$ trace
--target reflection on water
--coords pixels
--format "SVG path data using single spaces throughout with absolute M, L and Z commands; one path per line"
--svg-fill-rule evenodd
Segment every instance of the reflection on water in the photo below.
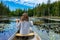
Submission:
M 47 30 L 47 29 L 44 29 L 45 26 L 44 27 L 42 26 L 41 28 L 40 26 L 34 26 L 33 30 L 35 30 L 41 38 L 42 40 L 60 40 L 60 34 L 55 33 L 54 30 L 49 29 Z M 7 23 L 2 24 L 0 23 L 0 30 L 3 30 L 1 29 L 1 26 L 5 31 L 8 31 L 10 27 L 10 29 L 12 29 L 12 24 L 13 26 L 16 26 L 16 22 L 15 21 L 16 21 L 16 19 L 10 19 L 11 20 L 9 24 Z M 38 20 L 38 21 L 40 21 Z M 35 28 L 35 29 L 34 29 Z
M 36 26 L 37 30 L 38 31 L 40 36 L 42 39 L 43 40 L 60 40 L 60 34 L 55 33 L 53 30 L 46 30 L 43 28 L 39 26 Z
M 36 33 L 38 33 L 39 36 L 41 37 L 42 40 L 60 40 L 60 23 L 57 22 L 52 22 L 50 21 L 51 23 L 45 23 L 44 21 L 43 25 L 41 25 L 39 24 L 39 25 L 36 25 L 34 26 Z M 35 19 L 33 21 L 36 22 L 38 24 L 39 22 L 38 20 L 40 20 L 41 23 L 41 20 L 43 21 L 42 19 L 39 18 L 39 19 L 36 19 L 36 21 L 34 21 Z M 36 21 L 38 21 L 38 23 Z M 56 25 L 55 23 L 57 23 Z M 45 20 L 44 20 L 45 21 Z

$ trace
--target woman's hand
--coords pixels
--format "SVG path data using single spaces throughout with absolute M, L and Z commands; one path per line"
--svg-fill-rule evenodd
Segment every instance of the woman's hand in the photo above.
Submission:
M 19 23 L 19 21 L 20 20 L 16 19 L 16 23 Z

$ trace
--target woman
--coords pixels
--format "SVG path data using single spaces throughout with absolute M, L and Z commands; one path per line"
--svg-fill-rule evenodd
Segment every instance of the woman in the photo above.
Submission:
M 30 23 L 32 22 L 29 22 L 29 18 L 27 14 L 28 13 L 24 13 L 21 17 L 19 23 L 18 22 L 18 27 L 20 31 L 19 33 L 23 35 L 26 35 L 30 33 L 30 27 L 34 26 Z M 26 39 L 27 40 L 29 38 L 25 36 L 22 36 L 22 39 Z
M 29 22 L 29 18 L 27 14 L 28 13 L 24 13 L 21 17 L 18 25 L 20 32 L 19 33 L 23 35 L 29 34 L 30 32 L 30 27 L 34 26 L 33 25 L 33 22 L 31 22 L 33 21 Z M 29 37 L 27 36 L 22 36 L 20 39 L 22 38 L 22 40 L 28 40 Z M 32 38 L 33 38 L 33 37 L 32 36 Z M 36 37 L 36 39 L 37 39 L 37 38 Z
M 23 15 L 21 17 L 19 22 L 17 21 L 18 24 L 17 25 L 20 31 L 19 33 L 25 35 L 30 33 L 30 27 L 34 26 L 30 23 L 32 22 L 29 22 L 29 18 L 27 14 L 28 13 L 23 13 Z

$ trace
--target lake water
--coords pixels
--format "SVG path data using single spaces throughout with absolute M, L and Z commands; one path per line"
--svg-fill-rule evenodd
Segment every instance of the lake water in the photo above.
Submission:
M 55 33 L 53 30 L 47 30 L 39 26 L 34 25 L 33 27 L 32 27 L 35 32 L 40 36 L 42 40 L 60 40 L 60 34 Z M 9 20 L 11 20 L 10 23 L 5 25 L 6 28 L 9 27 L 13 28 L 12 27 L 12 25 L 16 27 L 16 21 L 15 23 L 16 19 L 15 18 L 13 19 L 13 18 Z M 8 29 L 5 30 L 7 31 Z M 11 26 L 9 26 L 9 25 L 10 25 Z

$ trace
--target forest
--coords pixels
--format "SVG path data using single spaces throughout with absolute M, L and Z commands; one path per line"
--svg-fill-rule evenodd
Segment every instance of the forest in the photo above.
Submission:
M 60 1 L 58 1 L 51 3 L 50 4 L 49 0 L 47 4 L 44 3 L 36 5 L 37 6 L 32 9 L 25 10 L 19 9 L 14 10 L 16 11 L 12 11 L 8 8 L 10 7 L 7 7 L 7 6 L 2 3 L 4 2 L 0 2 L 0 16 L 20 16 L 25 12 L 27 12 L 30 17 L 34 16 L 38 17 L 47 16 L 56 16 L 60 17 Z

